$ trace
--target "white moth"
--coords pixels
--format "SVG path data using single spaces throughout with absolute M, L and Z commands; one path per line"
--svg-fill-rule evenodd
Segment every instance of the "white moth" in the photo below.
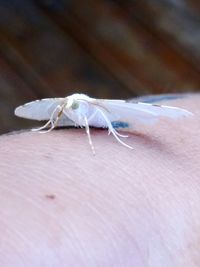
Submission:
M 49 98 L 33 101 L 20 106 L 15 109 L 15 115 L 25 118 L 42 121 L 48 121 L 45 125 L 37 129 L 33 129 L 33 131 L 38 131 L 44 133 L 49 132 L 57 126 L 74 126 L 85 127 L 89 142 L 94 154 L 94 147 L 91 139 L 89 126 L 103 128 L 107 128 L 109 133 L 112 133 L 115 138 L 123 145 L 129 148 L 133 148 L 122 141 L 119 137 L 129 137 L 121 134 L 115 129 L 126 130 L 133 129 L 134 121 L 138 121 L 145 124 L 151 124 L 156 122 L 161 117 L 165 117 L 173 119 L 176 119 L 193 115 L 192 113 L 184 109 L 173 107 L 143 103 L 139 102 L 135 103 L 128 102 L 124 100 L 116 100 L 98 99 L 92 98 L 84 94 L 74 94 L 64 98 Z

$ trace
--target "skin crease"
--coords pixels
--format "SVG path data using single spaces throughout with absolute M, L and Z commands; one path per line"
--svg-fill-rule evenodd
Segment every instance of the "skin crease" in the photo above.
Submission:
M 111 136 L 107 136 L 106 130 L 96 129 L 91 129 L 91 133 L 96 152 L 96 156 L 92 155 L 84 129 L 71 129 L 59 130 L 46 134 L 27 132 L 0 136 L 0 228 L 1 232 L 0 243 L 0 266 L 5 267 L 61 267 L 158 267 L 189 267 L 199 266 L 200 256 L 199 250 L 200 236 L 200 123 L 200 95 L 194 95 L 173 100 L 162 101 L 162 104 L 186 108 L 195 114 L 192 118 L 185 118 L 177 121 L 167 120 L 161 120 L 153 126 L 136 125 L 136 129 L 125 141 L 133 147 L 134 151 L 122 146 Z

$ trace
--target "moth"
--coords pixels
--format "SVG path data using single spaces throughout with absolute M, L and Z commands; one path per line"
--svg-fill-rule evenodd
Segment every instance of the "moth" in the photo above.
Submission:
M 131 146 L 122 141 L 122 138 L 128 137 L 127 135 L 123 135 L 118 132 L 118 129 L 123 130 L 129 130 L 133 129 L 135 121 L 146 124 L 152 124 L 158 121 L 162 117 L 173 119 L 178 119 L 184 117 L 192 116 L 192 113 L 182 108 L 146 103 L 139 102 L 135 103 L 128 102 L 124 100 L 116 100 L 98 99 L 92 98 L 84 94 L 74 94 L 63 98 L 49 98 L 33 101 L 20 106 L 15 109 L 15 115 L 21 117 L 41 121 L 47 121 L 42 127 L 32 130 L 44 133 L 52 131 L 55 127 L 66 126 L 85 127 L 89 142 L 93 152 L 95 152 L 90 133 L 90 126 L 101 128 L 107 128 L 109 134 L 112 134 L 118 142 L 127 147 L 132 149 Z

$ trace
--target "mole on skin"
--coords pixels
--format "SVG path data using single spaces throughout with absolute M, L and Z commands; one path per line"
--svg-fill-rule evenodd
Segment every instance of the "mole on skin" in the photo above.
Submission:
M 56 197 L 55 195 L 51 194 L 47 194 L 44 196 L 48 199 L 54 200 Z

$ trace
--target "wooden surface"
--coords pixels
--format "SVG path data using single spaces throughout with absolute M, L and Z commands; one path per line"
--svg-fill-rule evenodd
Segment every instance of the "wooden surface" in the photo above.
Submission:
M 15 118 L 13 114 L 14 107 L 25 102 L 39 98 L 68 95 L 74 92 L 85 92 L 92 96 L 102 98 L 127 98 L 145 94 L 154 94 L 174 92 L 197 91 L 200 87 L 200 2 L 193 0 L 114 0 L 53 0 L 49 1 L 43 0 L 32 1 L 28 0 L 0 0 L 0 110 L 1 114 L 0 121 L 0 134 L 13 130 L 36 124 Z

